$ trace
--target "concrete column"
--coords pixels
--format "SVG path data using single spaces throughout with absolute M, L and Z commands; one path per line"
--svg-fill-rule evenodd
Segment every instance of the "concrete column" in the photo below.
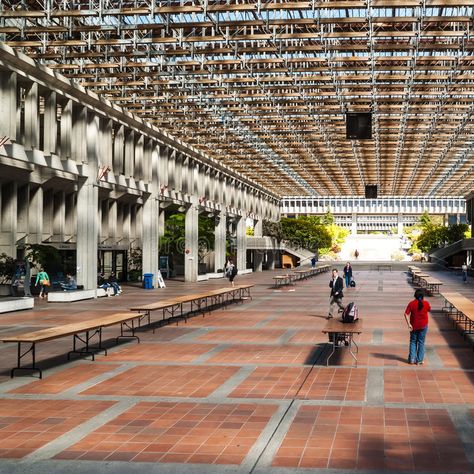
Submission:
M 90 165 L 89 170 L 91 177 L 95 180 L 97 173 L 98 162 L 89 157 L 89 150 L 92 148 L 96 149 L 94 157 L 98 157 L 98 145 L 99 141 L 98 124 L 95 134 L 94 143 L 91 143 L 92 137 L 91 127 L 88 126 L 87 108 L 80 106 L 72 107 L 73 106 L 68 104 L 68 108 L 71 106 L 73 118 L 71 139 L 66 138 L 67 132 L 67 119 L 65 127 L 61 126 L 62 142 L 66 144 L 66 148 L 69 140 L 71 149 L 65 153 L 65 148 L 61 145 L 62 157 L 65 158 L 69 156 L 79 164 L 85 162 L 96 165 L 94 170 Z
M 196 196 L 191 196 L 191 204 L 186 211 L 185 218 L 185 253 L 184 257 L 185 261 L 185 282 L 193 282 L 197 281 L 198 273 L 198 214 L 197 200 Z
M 243 216 L 237 220 L 236 235 L 237 255 L 236 257 L 237 263 L 237 267 L 238 271 L 247 269 L 247 258 L 246 251 L 247 253 L 246 230 L 246 218 Z
M 165 186 L 169 185 L 168 174 L 168 147 L 161 145 L 163 146 L 159 146 L 159 173 L 158 173 L 161 186 Z
M 151 157 L 151 174 L 150 193 L 144 202 L 143 206 L 142 227 L 142 265 L 143 273 L 153 273 L 154 277 L 153 285 L 157 288 L 157 272 L 159 269 L 159 256 L 160 218 L 159 220 L 160 213 L 158 196 L 159 194 L 159 178 L 158 173 L 159 169 L 159 151 L 156 147 L 152 152 Z
M 158 217 L 158 229 L 159 237 L 161 237 L 164 235 L 165 229 L 165 210 L 160 209 Z
M 168 185 L 170 189 L 176 189 L 176 177 L 175 173 L 176 169 L 176 151 L 172 150 L 168 156 L 168 160 L 167 165 L 168 165 L 167 170 Z
M 56 153 L 57 127 L 57 113 L 56 92 L 49 92 L 45 97 L 44 124 L 44 128 L 43 132 L 44 138 L 44 150 L 43 150 L 46 155 L 50 155 Z
M 125 177 L 134 177 L 135 159 L 135 138 L 133 130 L 129 130 L 125 137 L 125 158 L 124 156 L 125 164 Z
M 11 182 L 9 183 L 2 183 L 1 187 L 0 228 L 0 252 L 16 258 L 17 225 L 17 182 Z
M 16 73 L 5 71 L 0 71 L 0 108 L 2 116 L 0 122 L 0 139 L 5 136 L 9 137 L 12 142 L 16 141 L 16 126 L 17 122 L 16 118 L 17 110 L 17 78 Z
M 403 220 L 403 216 L 400 212 L 397 217 L 397 234 L 402 236 L 404 227 Z
M 28 234 L 29 208 L 30 185 L 26 184 L 18 187 L 17 200 L 17 230 L 19 239 L 23 237 Z
M 87 116 L 86 129 L 86 154 L 88 162 L 84 166 L 84 174 L 88 177 L 79 181 L 77 200 L 77 283 L 83 285 L 85 289 L 97 289 L 97 281 L 98 246 L 99 228 L 98 197 L 98 189 L 96 181 L 98 157 L 99 118 L 91 114 Z
M 113 170 L 116 175 L 120 174 L 124 174 L 124 126 L 122 125 L 116 129 L 116 132 L 114 138 L 114 155 Z
M 60 149 L 61 159 L 71 158 L 80 163 L 83 155 L 81 147 L 84 142 L 85 133 L 84 129 L 85 109 L 79 110 L 74 122 L 74 128 L 72 123 L 73 111 L 73 104 L 72 100 L 67 100 L 65 104 L 64 103 L 61 110 L 60 131 Z M 76 150 L 80 150 L 80 157 L 75 152 Z M 74 139 L 74 145 L 71 144 Z
M 117 234 L 118 214 L 118 204 L 116 200 L 109 201 L 108 220 L 108 236 L 114 244 L 116 242 L 118 233 Z
M 43 239 L 43 189 L 39 186 L 35 188 L 30 186 L 29 212 L 28 233 L 28 243 L 33 244 L 40 244 Z
M 351 234 L 353 235 L 357 235 L 357 215 L 356 213 L 352 213 L 351 230 Z
M 76 234 L 76 207 L 75 205 L 76 195 L 75 191 L 65 195 L 65 234 L 66 238 L 70 238 L 72 236 Z
M 33 83 L 26 89 L 25 102 L 25 130 L 24 145 L 28 148 L 39 148 L 39 115 L 38 92 L 38 83 Z
M 150 194 L 144 202 L 143 207 L 142 234 L 142 265 L 143 273 L 153 273 L 154 277 L 154 285 L 156 288 L 157 278 L 157 272 L 159 269 L 159 219 L 157 218 L 159 214 L 159 202 L 156 195 Z
M 62 242 L 66 239 L 64 238 L 65 232 L 65 195 L 64 191 L 54 192 L 53 197 L 53 241 L 57 241 Z
M 254 271 L 262 271 L 263 259 L 265 251 L 260 249 L 255 249 L 254 252 Z M 263 223 L 262 219 L 260 219 L 254 222 L 254 237 L 262 237 L 263 231 Z
M 267 253 L 267 266 L 268 270 L 274 270 L 275 266 L 275 254 L 274 250 L 268 250 Z
M 220 212 L 216 219 L 215 233 L 214 256 L 214 270 L 216 273 L 219 268 L 223 270 L 226 262 L 226 230 L 227 226 L 226 219 L 226 212 Z

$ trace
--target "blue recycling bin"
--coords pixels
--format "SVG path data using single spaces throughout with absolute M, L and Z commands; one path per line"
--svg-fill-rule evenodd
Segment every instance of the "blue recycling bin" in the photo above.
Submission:
M 153 289 L 153 274 L 148 273 L 143 275 L 143 288 L 146 289 Z

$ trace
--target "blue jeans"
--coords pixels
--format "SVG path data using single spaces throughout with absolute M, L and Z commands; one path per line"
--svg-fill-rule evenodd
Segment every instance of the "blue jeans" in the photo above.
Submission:
M 350 286 L 351 276 L 350 277 L 347 273 L 344 278 L 345 278 L 345 283 L 347 289 Z
M 425 340 L 428 329 L 428 325 L 424 328 L 419 330 L 414 330 L 410 332 L 410 337 L 409 354 L 408 359 L 410 363 L 418 363 L 423 362 L 425 349 Z

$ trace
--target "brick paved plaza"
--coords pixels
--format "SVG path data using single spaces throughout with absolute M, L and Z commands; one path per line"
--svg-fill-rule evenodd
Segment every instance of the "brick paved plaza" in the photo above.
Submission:
M 357 288 L 346 291 L 345 302 L 357 302 L 365 329 L 359 339 L 359 366 L 354 369 L 350 355 L 342 348 L 327 367 L 327 337 L 320 332 L 326 322 L 329 273 L 277 290 L 271 287 L 272 271 L 238 277 L 238 283 L 254 283 L 253 299 L 183 321 L 157 328 L 155 334 L 147 327 L 139 332 L 141 344 L 134 341 L 113 345 L 119 328 L 107 328 L 105 335 L 110 348 L 107 356 L 100 355 L 94 360 L 65 360 L 71 344 L 70 337 L 38 345 L 38 359 L 45 370 L 43 381 L 27 376 L 9 379 L 9 370 L 16 362 L 16 346 L 3 344 L 0 348 L 0 473 L 124 472 L 222 473 L 365 472 L 474 472 L 474 351 L 441 312 L 442 297 L 428 297 L 433 309 L 427 340 L 426 365 L 414 366 L 407 365 L 408 333 L 402 314 L 414 291 L 403 271 L 356 271 Z M 167 289 L 149 291 L 128 287 L 121 297 L 59 305 L 38 301 L 36 310 L 0 315 L 0 334 L 13 334 L 125 310 L 140 299 L 147 301 L 223 286 L 223 279 L 195 284 L 169 281 Z M 460 284 L 460 277 L 451 273 L 431 272 L 444 281 L 444 289 L 456 291 L 474 299 L 474 286 Z

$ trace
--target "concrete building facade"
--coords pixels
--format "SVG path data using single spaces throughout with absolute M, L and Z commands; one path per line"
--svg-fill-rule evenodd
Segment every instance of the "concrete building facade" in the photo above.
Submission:
M 352 234 L 374 231 L 381 232 L 387 232 L 395 230 L 399 234 L 403 233 L 403 228 L 417 223 L 421 215 L 426 211 L 433 216 L 441 216 L 446 224 L 466 223 L 466 199 L 462 197 L 381 197 L 374 199 L 367 199 L 359 197 L 345 196 L 330 198 L 296 197 L 287 197 L 282 200 L 281 214 L 292 218 L 301 215 L 324 215 L 328 209 L 334 214 L 335 222 L 339 225 L 350 229 Z
M 164 227 L 164 212 L 168 206 L 177 206 L 185 215 L 185 280 L 196 281 L 198 274 L 198 217 L 200 213 L 215 217 L 215 269 L 222 268 L 226 257 L 226 234 L 232 225 L 236 235 L 238 268 L 246 269 L 246 220 L 251 217 L 256 222 L 279 219 L 279 199 L 261 187 L 223 166 L 116 106 L 85 90 L 25 56 L 10 54 L 3 48 L 0 57 L 0 251 L 16 257 L 18 249 L 28 244 L 48 244 L 64 250 L 76 251 L 77 281 L 87 289 L 96 288 L 99 252 L 119 252 L 141 247 L 143 273 L 156 273 L 159 266 L 158 246 Z

